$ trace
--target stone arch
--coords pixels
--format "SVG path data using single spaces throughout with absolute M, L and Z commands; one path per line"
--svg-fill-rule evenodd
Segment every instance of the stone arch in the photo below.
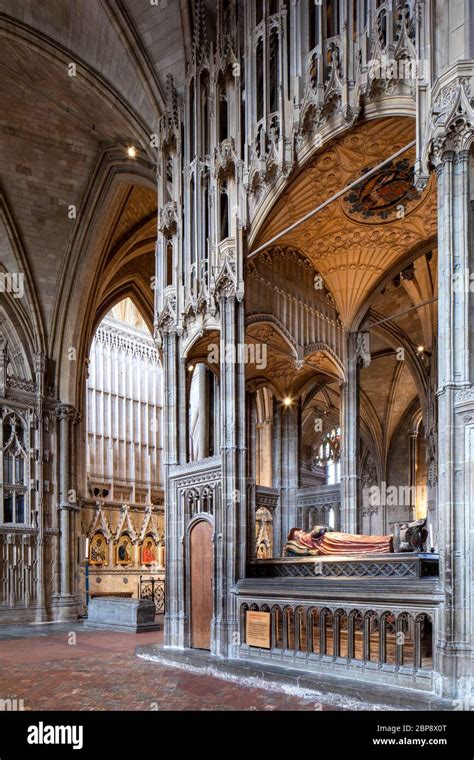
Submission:
M 410 137 L 414 136 L 414 121 L 406 117 L 390 117 L 364 121 L 319 152 L 309 166 L 293 176 L 285 190 L 273 204 L 265 219 L 265 226 L 259 227 L 250 242 L 250 257 L 275 244 L 299 249 L 315 266 L 335 300 L 344 328 L 350 330 L 356 315 L 377 282 L 396 260 L 401 260 L 408 250 L 423 244 L 433 236 L 436 217 L 434 181 L 430 181 L 422 193 L 416 193 L 405 174 L 406 193 L 403 197 L 406 208 L 404 213 L 414 222 L 408 235 L 404 233 L 405 217 L 397 216 L 393 207 L 390 218 L 369 207 L 366 217 L 355 201 L 351 200 L 354 191 L 347 192 L 326 207 L 323 213 L 314 216 L 314 187 L 317 182 L 321 198 L 331 199 L 336 191 L 341 191 L 370 168 L 377 166 L 394 154 L 394 148 L 411 147 L 396 159 L 393 171 L 408 172 L 415 159 L 415 148 Z M 348 153 L 354 158 L 349 173 L 347 161 Z M 377 134 L 377 141 L 371 141 L 371 134 Z M 375 152 L 366 145 L 377 145 Z
M 394 279 L 398 274 L 409 266 L 421 256 L 431 252 L 437 245 L 437 237 L 435 233 L 428 239 L 417 244 L 405 252 L 401 258 L 396 262 L 386 271 L 382 273 L 378 281 L 372 287 L 364 302 L 356 314 L 350 327 L 350 332 L 356 332 L 360 329 L 367 318 L 371 305 L 380 291 Z
M 2 251 L 2 261 L 1 274 L 5 277 L 14 275 L 19 280 L 16 284 L 14 279 L 12 284 L 19 286 L 26 296 L 26 307 L 21 297 L 15 297 L 15 291 L 11 293 L 11 297 L 2 299 L 2 311 L 4 316 L 6 337 L 17 348 L 23 352 L 25 363 L 29 365 L 30 374 L 33 375 L 33 356 L 37 353 L 44 353 L 46 348 L 43 322 L 34 280 L 17 226 L 9 207 L 6 197 L 0 187 L 0 231 Z
M 47 30 L 48 22 L 45 17 L 44 31 L 29 24 L 29 18 L 23 20 L 3 15 L 0 21 L 3 35 L 7 38 L 21 45 L 27 44 L 52 66 L 61 67 L 63 72 L 71 61 L 76 62 L 88 89 L 98 97 L 105 101 L 110 108 L 114 107 L 118 109 L 123 117 L 129 121 L 132 132 L 131 136 L 135 139 L 139 139 L 146 146 L 149 142 L 149 130 L 145 120 L 138 110 L 137 103 L 133 105 L 123 92 L 119 85 L 120 79 L 114 84 L 111 77 L 96 66 L 85 60 L 78 49 L 73 50 L 66 42 L 52 36 Z M 154 102 L 149 113 L 152 122 L 153 109 L 157 109 Z M 88 42 L 87 47 L 88 54 L 94 49 Z M 53 22 L 55 33 L 58 28 L 57 19 Z M 163 98 L 157 111 L 162 111 Z M 91 28 L 104 28 L 101 24 Z M 133 88 L 129 90 L 129 95 L 133 95 Z M 101 50 L 101 46 L 97 44 L 97 51 Z M 118 44 L 120 44 L 120 35 L 117 36 Z M 91 34 L 91 29 L 87 29 L 87 33 Z
M 58 295 L 54 322 L 57 327 L 52 338 L 57 365 L 56 376 L 58 380 L 60 396 L 80 408 L 83 381 L 82 362 L 87 353 L 99 313 L 111 307 L 127 293 L 139 303 L 148 322 L 152 299 L 146 301 L 147 307 L 145 311 L 143 296 L 133 285 L 133 278 L 122 280 L 111 293 L 107 294 L 98 301 L 101 277 L 107 264 L 105 258 L 107 251 L 107 235 L 110 231 L 110 219 L 114 218 L 112 211 L 117 205 L 121 184 L 131 184 L 155 191 L 152 180 L 138 174 L 133 174 L 122 156 L 115 156 L 115 162 L 109 163 L 105 152 L 89 191 L 88 198 L 68 256 L 69 265 L 63 276 Z M 68 361 L 66 353 L 69 346 L 76 347 L 77 362 Z M 83 285 L 77 289 L 77 282 Z
M 265 196 L 260 200 L 258 208 L 252 220 L 252 229 L 249 238 L 249 250 L 254 249 L 262 237 L 262 230 L 266 229 L 269 220 L 276 205 L 291 188 L 293 182 L 321 155 L 350 134 L 354 127 L 343 121 L 330 120 L 323 131 L 316 134 L 318 139 L 306 140 L 299 153 L 298 162 L 290 173 L 281 177 L 272 184 Z M 384 122 L 399 118 L 408 118 L 414 123 L 415 114 L 412 100 L 410 99 L 400 100 L 395 104 L 391 101 L 382 99 L 378 104 L 377 111 L 367 114 L 361 123 Z M 304 117 L 308 112 L 309 106 L 304 107 Z M 313 207 L 317 204 L 313 203 Z
M 271 325 L 274 330 L 280 335 L 283 340 L 287 342 L 290 350 L 294 352 L 295 359 L 298 355 L 297 345 L 296 342 L 289 331 L 278 318 L 271 314 L 264 313 L 260 314 L 253 313 L 246 316 L 246 325 L 249 326 L 258 324 L 261 325 Z

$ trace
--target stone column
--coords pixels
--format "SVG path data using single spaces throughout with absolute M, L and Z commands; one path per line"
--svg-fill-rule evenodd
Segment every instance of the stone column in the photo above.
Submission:
M 209 419 L 210 411 L 209 406 L 208 379 L 206 366 L 203 364 L 198 364 L 194 371 L 198 372 L 199 396 L 199 459 L 206 459 L 209 455 Z
M 182 648 L 184 644 L 184 597 L 182 591 L 183 577 L 182 544 L 183 528 L 180 524 L 179 512 L 174 485 L 170 478 L 170 470 L 179 463 L 179 449 L 178 426 L 180 402 L 178 387 L 178 338 L 174 330 L 164 331 L 162 339 L 163 371 L 163 459 L 166 518 L 166 577 L 167 587 L 165 603 L 166 609 L 164 633 L 164 646 Z
M 164 565 L 164 559 L 165 553 L 164 548 L 164 544 L 165 543 L 161 542 L 158 544 L 157 551 L 157 558 L 158 570 L 163 571 L 165 566 Z
M 469 286 L 474 268 L 474 255 L 470 241 L 472 219 L 470 173 L 472 166 L 471 146 L 473 139 L 474 112 L 463 84 L 458 84 L 451 94 L 447 111 L 437 117 L 433 142 L 438 184 L 438 290 L 439 295 L 438 354 L 438 527 L 440 562 L 440 579 L 444 595 L 437 643 L 436 670 L 440 675 L 439 690 L 444 697 L 457 700 L 471 694 L 472 618 L 472 532 L 474 505 L 474 400 L 472 339 L 474 324 L 474 308 Z
M 410 487 L 410 520 L 416 520 L 417 502 L 417 480 L 416 476 L 418 449 L 418 432 L 411 432 L 409 437 L 410 445 L 409 455 L 410 469 L 409 475 L 410 479 L 409 485 Z
M 71 529 L 71 512 L 77 509 L 77 501 L 75 492 L 71 488 L 70 475 L 70 424 L 78 418 L 75 409 L 69 405 L 61 404 L 56 409 L 56 416 L 59 421 L 59 490 L 60 530 L 60 582 L 59 619 L 64 620 L 74 619 L 77 613 L 72 586 L 71 566 L 72 562 L 72 543 L 74 539 Z
M 177 356 L 178 369 L 177 388 L 178 410 L 177 409 L 178 421 L 178 437 L 177 454 L 179 463 L 183 464 L 187 461 L 188 441 L 189 432 L 188 427 L 188 411 L 187 404 L 186 381 L 187 381 L 186 374 L 186 359 L 180 356 L 179 361 Z
M 298 526 L 297 507 L 297 495 L 299 484 L 299 445 L 301 426 L 301 399 L 289 406 L 282 406 L 281 411 L 281 431 L 282 435 L 281 442 L 281 496 L 280 500 L 281 516 L 281 546 L 286 542 L 290 529 Z
M 216 510 L 215 518 L 216 562 L 215 585 L 215 605 L 211 646 L 212 653 L 221 657 L 228 657 L 238 652 L 239 624 L 235 598 L 231 590 L 240 577 L 244 577 L 246 556 L 246 483 L 245 418 L 246 414 L 245 397 L 245 366 L 238 361 L 225 361 L 228 354 L 238 356 L 237 348 L 245 342 L 244 307 L 242 301 L 238 299 L 233 282 L 224 276 L 220 283 L 216 283 L 216 290 L 219 297 L 221 324 L 220 381 L 220 413 L 222 472 L 222 499 Z
M 7 384 L 7 367 L 8 363 L 7 342 L 2 333 L 0 333 L 0 396 L 4 398 Z
M 273 550 L 274 556 L 281 556 L 282 546 L 282 522 L 281 477 L 281 412 L 281 403 L 275 398 L 273 410 L 272 439 L 272 479 L 273 487 L 280 492 L 278 504 L 274 512 L 274 545 Z
M 264 420 L 259 427 L 258 434 L 259 442 L 260 464 L 260 474 L 262 482 L 258 484 L 271 488 L 273 484 L 272 479 L 272 418 Z
M 358 514 L 359 488 L 359 375 L 357 352 L 357 333 L 351 333 L 346 336 L 345 378 L 341 388 L 341 527 L 341 531 L 354 534 L 358 532 L 359 523 Z
M 44 377 L 46 365 L 44 354 L 35 354 L 34 362 L 36 385 L 36 415 L 37 423 L 35 433 L 35 479 L 37 483 L 37 490 L 35 496 L 36 518 L 35 522 L 37 529 L 36 545 L 37 559 L 36 622 L 41 622 L 47 619 L 45 603 L 45 585 L 44 581 L 45 569 L 44 502 L 43 457 L 43 411 Z
M 252 389 L 247 392 L 247 426 L 246 430 L 247 440 L 247 508 L 248 512 L 247 521 L 247 555 L 248 559 L 255 559 L 256 533 L 256 462 L 257 432 L 256 427 L 257 421 L 256 398 L 256 390 Z

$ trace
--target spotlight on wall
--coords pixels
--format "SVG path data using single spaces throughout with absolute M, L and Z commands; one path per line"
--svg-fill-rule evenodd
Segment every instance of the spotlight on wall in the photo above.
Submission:
M 421 345 L 420 344 L 417 348 L 417 352 L 420 354 L 423 354 L 425 351 L 425 347 Z
M 137 151 L 135 147 L 133 146 L 129 146 L 127 150 L 127 154 L 129 158 L 133 159 L 136 158 L 137 154 Z
M 191 373 L 194 371 L 194 365 L 190 364 L 188 368 L 188 372 Z

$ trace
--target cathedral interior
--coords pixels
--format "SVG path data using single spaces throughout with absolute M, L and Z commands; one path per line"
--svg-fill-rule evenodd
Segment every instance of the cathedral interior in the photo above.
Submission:
M 474 38 L 470 0 L 112 0 L 0 0 L 1 137 L 0 184 L 0 632 L 10 626 L 77 625 L 112 599 L 119 610 L 148 608 L 164 639 L 158 646 L 147 632 L 137 652 L 161 666 L 195 662 L 195 668 L 249 668 L 304 676 L 327 692 L 415 708 L 471 709 L 473 649 L 474 381 L 473 221 L 474 193 Z

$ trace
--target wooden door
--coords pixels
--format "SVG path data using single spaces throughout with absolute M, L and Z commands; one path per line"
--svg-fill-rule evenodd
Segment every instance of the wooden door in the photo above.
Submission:
M 213 602 L 212 585 L 214 568 L 213 557 L 213 545 L 212 540 L 213 528 L 207 520 L 201 520 L 192 528 L 190 536 L 190 560 L 191 576 L 190 580 L 191 602 L 191 647 L 198 649 L 210 650 L 211 628 L 211 621 L 213 613 Z

